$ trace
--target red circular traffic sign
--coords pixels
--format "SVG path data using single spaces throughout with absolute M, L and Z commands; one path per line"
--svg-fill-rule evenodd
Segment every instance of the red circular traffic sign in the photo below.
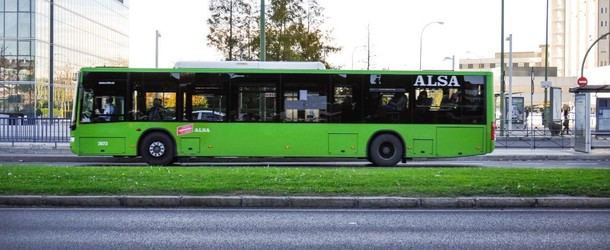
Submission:
M 585 87 L 588 83 L 587 77 L 586 79 L 584 76 L 580 76 L 582 77 L 578 78 L 577 83 L 580 87 Z

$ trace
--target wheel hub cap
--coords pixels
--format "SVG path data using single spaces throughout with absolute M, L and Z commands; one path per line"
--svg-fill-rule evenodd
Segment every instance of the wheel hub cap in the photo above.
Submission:
M 149 147 L 149 152 L 151 156 L 156 157 L 161 157 L 165 152 L 165 146 L 162 142 L 158 141 L 154 141 Z

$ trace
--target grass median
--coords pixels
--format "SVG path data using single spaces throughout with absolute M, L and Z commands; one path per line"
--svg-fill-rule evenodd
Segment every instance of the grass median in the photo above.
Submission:
M 549 169 L 473 168 L 466 167 L 454 168 L 374 168 L 364 167 L 352 168 L 346 167 L 336 168 L 302 167 L 160 167 L 57 167 L 26 165 L 0 165 L 0 195 L 216 195 L 306 195 L 329 196 L 394 196 L 417 197 L 498 196 L 515 196 L 519 197 L 564 195 L 571 196 L 610 197 L 610 169 Z

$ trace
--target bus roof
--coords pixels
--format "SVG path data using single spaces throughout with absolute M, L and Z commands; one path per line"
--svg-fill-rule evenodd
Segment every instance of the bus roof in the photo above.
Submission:
M 222 61 L 218 62 L 210 61 L 183 61 L 175 63 L 174 68 L 205 68 L 228 69 L 226 68 L 235 69 L 292 69 L 315 70 L 325 70 L 326 68 L 324 64 L 320 62 L 271 62 L 249 61 Z

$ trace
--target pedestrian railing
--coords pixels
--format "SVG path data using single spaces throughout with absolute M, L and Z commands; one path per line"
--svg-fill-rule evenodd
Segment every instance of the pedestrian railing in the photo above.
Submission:
M 70 138 L 70 118 L 24 118 L 20 117 L 12 118 L 0 118 L 0 142 L 9 142 L 13 143 L 18 142 L 31 142 L 54 143 L 60 143 L 69 142 Z
M 572 130 L 563 131 L 563 133 L 552 132 L 547 129 L 517 129 L 515 130 L 509 130 L 497 131 L 496 138 L 496 148 L 574 148 L 574 138 Z

